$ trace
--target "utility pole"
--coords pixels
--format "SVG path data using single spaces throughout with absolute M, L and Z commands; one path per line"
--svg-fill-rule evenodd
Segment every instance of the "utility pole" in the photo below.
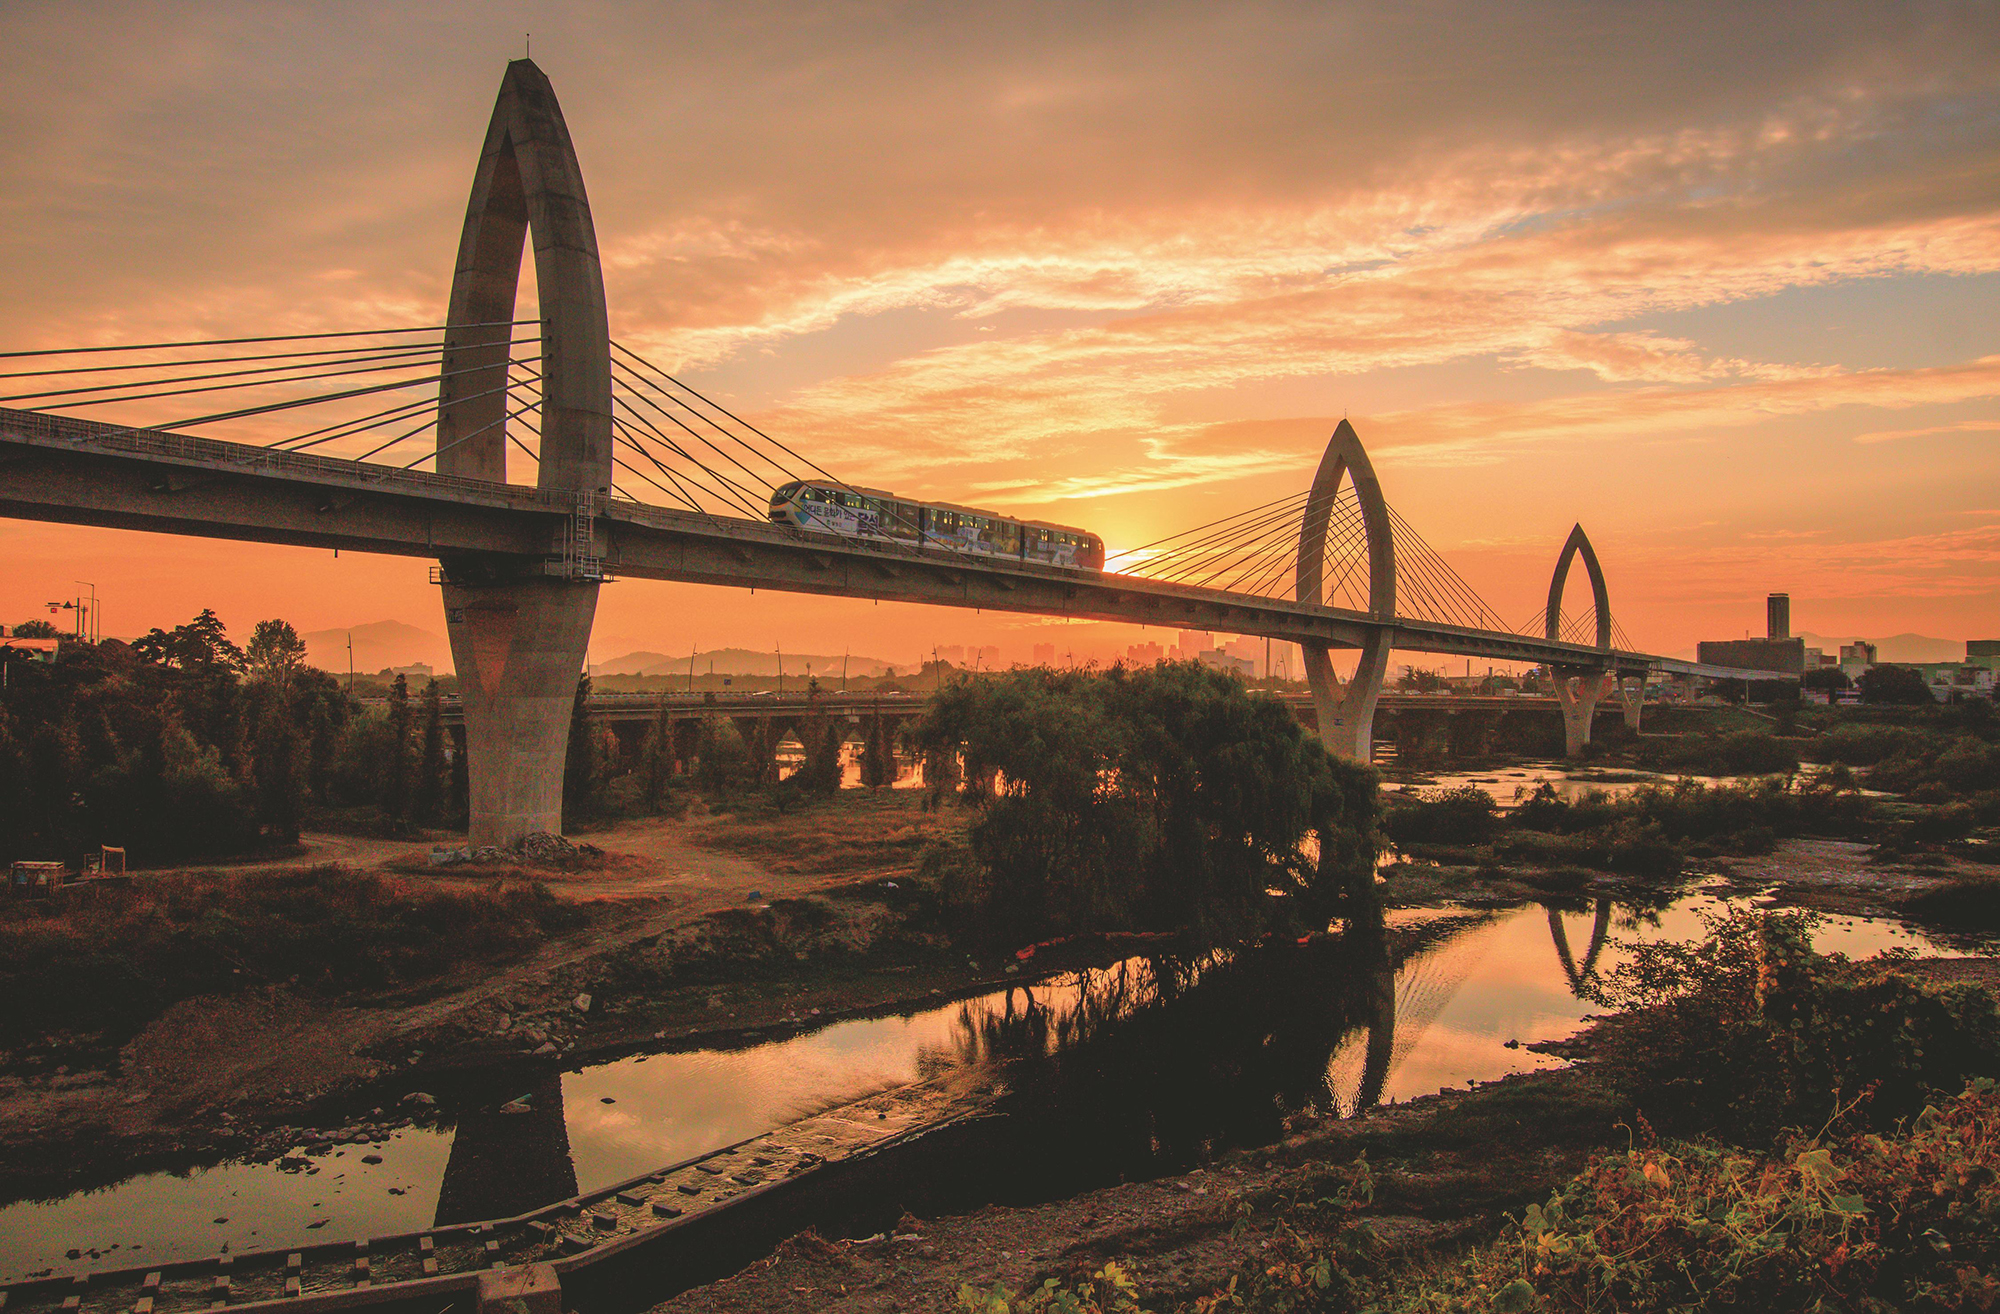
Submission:
M 694 692 L 695 668 L 698 650 L 698 644 L 691 646 L 689 674 L 688 679 L 688 691 L 690 695 Z
M 91 643 L 95 644 L 101 641 L 101 625 L 98 618 L 98 600 L 94 583 L 82 581 L 74 581 L 90 590 L 89 599 L 87 634 Z
M 844 696 L 848 690 L 847 682 L 849 657 L 851 654 L 851 649 L 843 652 L 842 683 L 842 692 Z
M 783 692 L 782 645 L 774 645 L 777 655 L 777 693 L 781 696 Z
M 346 641 L 348 661 L 348 674 L 347 691 L 351 696 L 354 675 L 351 631 L 346 633 Z

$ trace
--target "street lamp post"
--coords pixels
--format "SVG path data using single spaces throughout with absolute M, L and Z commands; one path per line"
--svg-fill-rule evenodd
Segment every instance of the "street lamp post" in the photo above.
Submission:
M 101 641 L 101 624 L 99 619 L 98 600 L 94 583 L 82 581 L 73 581 L 90 590 L 87 617 L 87 630 L 90 642 L 95 644 Z

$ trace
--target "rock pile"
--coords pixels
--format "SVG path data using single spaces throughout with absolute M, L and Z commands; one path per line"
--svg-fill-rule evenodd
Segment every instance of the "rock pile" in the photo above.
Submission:
M 464 865 L 526 864 L 559 869 L 570 869 L 589 864 L 602 857 L 602 849 L 587 843 L 572 843 L 559 835 L 533 831 L 512 847 L 482 846 L 475 848 L 434 848 L 429 855 L 430 866 L 449 867 Z

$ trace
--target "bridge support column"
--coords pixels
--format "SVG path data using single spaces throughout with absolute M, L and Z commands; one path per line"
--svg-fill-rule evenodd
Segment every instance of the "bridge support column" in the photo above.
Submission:
M 1636 734 L 1641 728 L 1641 717 L 1648 676 L 1644 671 L 1636 675 L 1621 675 L 1617 677 L 1618 692 L 1627 727 Z
M 1578 757 L 1590 742 L 1592 723 L 1597 706 L 1605 694 L 1612 677 L 1594 671 L 1578 672 L 1555 668 L 1551 673 L 1564 724 L 1565 756 Z
M 1329 751 L 1340 757 L 1365 763 L 1372 759 L 1375 712 L 1384 683 L 1389 652 L 1388 635 L 1378 631 L 1363 645 L 1354 675 L 1343 685 L 1333 671 L 1328 647 L 1315 644 L 1302 644 L 1308 684 L 1312 694 L 1320 738 Z
M 613 405 L 607 316 L 599 256 L 580 167 L 549 81 L 531 61 L 509 63 L 474 177 L 450 292 L 436 428 L 435 466 L 438 474 L 498 484 L 507 481 L 508 426 L 521 410 L 509 388 L 520 266 L 531 235 L 537 273 L 538 327 L 531 331 L 541 378 L 537 480 L 551 507 L 549 556 L 445 560 L 447 628 L 462 689 L 468 748 L 470 836 L 473 845 L 512 843 L 531 831 L 559 832 L 569 720 L 595 610 L 605 536 L 594 515 L 610 488 Z
M 443 588 L 447 628 L 460 685 L 467 743 L 469 844 L 507 847 L 532 832 L 561 833 L 564 774 L 572 709 L 594 618 L 599 586 L 552 579 L 525 579 L 498 585 L 445 584 Z

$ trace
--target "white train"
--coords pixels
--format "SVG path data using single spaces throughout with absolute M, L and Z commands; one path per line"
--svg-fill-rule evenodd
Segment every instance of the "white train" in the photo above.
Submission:
M 1106 554 L 1100 537 L 1082 530 L 1038 521 L 1014 520 L 991 512 L 945 504 L 921 503 L 878 490 L 793 481 L 773 490 L 768 515 L 772 521 L 847 536 L 885 538 L 918 546 L 936 546 L 973 554 L 1016 559 L 1096 571 L 1102 571 Z

